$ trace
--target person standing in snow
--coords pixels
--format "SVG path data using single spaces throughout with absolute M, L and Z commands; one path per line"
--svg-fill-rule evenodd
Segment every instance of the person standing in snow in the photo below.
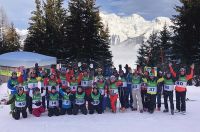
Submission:
M 127 104 L 128 106 L 128 97 L 129 89 L 127 87 L 127 79 L 126 78 L 123 70 L 120 70 L 119 73 L 119 78 L 118 79 L 121 83 L 121 84 L 119 87 L 118 85 L 119 97 L 121 105 L 120 111 L 121 110 L 123 113 L 126 109 Z
M 142 75 L 141 89 L 141 95 L 142 99 L 143 109 L 145 112 L 148 110 L 147 103 L 147 80 L 149 77 L 148 76 L 148 72 L 144 72 L 143 77 Z
M 42 104 L 43 104 L 42 99 L 42 97 L 46 96 L 46 92 L 45 89 L 43 93 L 41 93 L 39 88 L 37 87 L 34 89 L 30 89 L 29 95 L 32 99 L 32 114 L 36 117 L 40 117 L 43 112 L 44 114 L 45 110 L 45 109 Z
M 170 104 L 171 114 L 174 115 L 174 106 L 173 99 L 174 83 L 174 79 L 171 74 L 170 72 L 166 72 L 164 79 L 164 88 L 163 92 L 164 98 L 164 102 L 165 110 L 162 112 L 166 113 L 169 112 L 168 103 L 168 99 L 169 97 Z
M 27 118 L 27 111 L 26 113 L 27 105 L 28 98 L 27 96 L 24 92 L 24 91 L 23 87 L 19 87 L 18 86 L 17 91 L 7 103 L 6 101 L 6 105 L 8 105 L 14 103 L 14 107 L 12 113 L 12 117 L 17 120 L 21 119 L 20 118 L 20 114 L 22 113 L 22 117 L 25 118 Z
M 156 106 L 156 101 L 157 87 L 157 83 L 161 82 L 165 79 L 164 78 L 160 78 L 158 81 L 157 78 L 156 79 L 155 75 L 152 70 L 150 74 L 149 72 L 149 79 L 148 77 L 146 84 L 147 82 L 147 102 L 148 112 L 152 114 L 153 112 L 154 114 L 154 110 Z
M 19 84 L 18 81 L 17 73 L 16 72 L 12 72 L 12 76 L 11 77 L 8 81 L 7 84 L 7 86 L 9 90 L 10 95 L 9 93 L 9 99 L 11 99 L 17 92 L 17 88 Z M 14 103 L 15 102 L 11 103 L 10 107 L 11 109 L 11 113 L 14 109 Z
M 188 80 L 192 79 L 193 78 L 194 70 L 194 65 L 193 63 L 190 67 L 190 74 L 188 75 L 186 75 L 186 70 L 187 69 L 183 68 L 180 69 L 178 74 L 173 70 L 171 62 L 169 65 L 170 71 L 173 77 L 176 78 L 175 86 L 176 96 L 176 112 L 182 112 L 180 113 L 185 114 L 186 112 L 186 104 L 185 99 L 186 101 L 187 84 Z
M 72 99 L 74 104 L 73 105 L 73 114 L 76 115 L 78 114 L 79 110 L 81 110 L 81 113 L 85 115 L 87 115 L 88 112 L 86 106 L 86 102 L 87 98 L 86 94 L 81 86 L 78 86 L 77 91 L 73 96 L 73 97 Z
M 48 95 L 49 106 L 48 109 L 48 116 L 51 117 L 54 115 L 57 116 L 59 116 L 59 93 L 57 91 L 55 86 L 52 86 L 51 91 Z
M 89 97 L 90 93 L 91 95 L 93 81 L 93 77 L 90 76 L 89 71 L 90 70 L 84 70 L 82 79 L 81 80 L 81 85 L 84 90 L 85 94 Z
M 157 84 L 157 110 L 160 111 L 161 107 L 161 99 L 163 91 L 164 83 L 164 81 L 160 82 Z M 163 77 L 163 73 L 164 72 L 160 71 L 159 70 L 157 78 L 160 79 L 164 78 Z
M 137 111 L 139 105 L 139 109 L 140 113 L 143 113 L 143 107 L 141 95 L 141 88 L 142 78 L 138 71 L 136 69 L 134 73 L 133 72 L 132 83 L 132 89 L 133 105 L 133 109 L 131 110 L 136 111 Z
M 117 81 L 116 77 L 115 77 L 113 74 L 110 78 L 109 90 L 110 100 L 111 109 L 113 113 L 116 113 L 116 109 L 118 108 L 116 108 L 118 96 L 118 86 L 122 85 L 122 83 Z
M 133 77 L 132 72 L 132 70 L 129 66 L 128 70 L 127 77 L 126 75 L 127 81 L 128 95 L 128 106 L 125 107 L 127 108 L 131 107 L 129 108 L 133 109 L 133 105 L 132 107 L 133 103 L 132 90 L 132 86 L 131 88 L 132 84 L 132 75 Z
M 92 94 L 91 92 L 89 99 L 88 97 L 89 104 L 88 111 L 89 109 L 89 114 L 94 114 L 95 110 L 98 114 L 102 114 L 102 97 L 97 87 L 96 86 L 94 87 L 93 88 Z

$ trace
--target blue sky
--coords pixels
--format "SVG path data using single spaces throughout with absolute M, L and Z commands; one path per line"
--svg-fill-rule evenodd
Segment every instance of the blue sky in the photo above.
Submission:
M 127 16 L 136 13 L 144 17 L 145 19 L 150 20 L 154 19 L 156 17 L 161 16 L 170 17 L 176 13 L 173 8 L 176 6 L 174 5 L 180 5 L 179 0 L 96 0 L 97 4 L 97 6 L 100 6 L 100 10 L 109 13 L 115 13 L 122 16 Z M 35 7 L 34 0 L 0 0 L 0 6 L 4 8 L 8 17 L 9 21 L 14 23 L 17 28 L 22 29 L 26 29 L 28 26 L 28 22 L 31 15 L 31 11 L 33 11 Z M 67 6 L 65 2 L 65 7 Z M 67 2 L 67 0 L 64 1 Z

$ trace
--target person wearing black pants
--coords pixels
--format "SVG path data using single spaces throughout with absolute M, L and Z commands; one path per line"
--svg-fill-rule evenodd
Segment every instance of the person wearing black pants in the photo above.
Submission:
M 85 115 L 87 115 L 86 102 L 87 98 L 86 95 L 81 86 L 80 85 L 77 89 L 77 91 L 74 95 L 72 100 L 73 100 L 74 103 L 73 108 L 73 114 L 76 115 L 78 114 L 79 110 L 81 110 L 81 113 Z
M 56 90 L 56 88 L 57 87 L 53 86 L 52 85 L 51 92 L 48 96 L 50 97 L 48 97 L 49 101 L 48 112 L 48 116 L 51 117 L 54 115 L 57 116 L 59 116 L 59 94 Z
M 122 70 L 120 70 L 119 73 L 119 81 L 121 81 L 121 86 L 118 87 L 119 98 L 121 106 L 120 110 L 123 112 L 125 111 L 126 107 L 128 104 L 128 91 L 129 93 L 127 86 L 127 81 L 124 75 L 124 71 Z
M 182 92 L 177 92 L 176 90 L 176 109 L 180 111 L 186 111 L 186 101 L 185 103 L 186 97 L 186 91 Z
M 168 99 L 169 97 L 170 104 L 171 114 L 174 115 L 174 107 L 173 98 L 174 84 L 174 78 L 173 80 L 172 76 L 170 72 L 167 72 L 164 79 L 164 93 L 163 91 L 164 98 L 164 102 L 165 110 L 162 112 L 169 112 L 168 103 Z
M 160 81 L 157 85 L 157 110 L 160 111 L 161 105 L 161 98 L 163 90 L 164 84 L 163 80 L 161 83 Z M 159 71 L 158 75 L 158 79 L 159 79 L 163 78 L 163 74 L 162 71 Z
M 88 110 L 89 108 L 89 114 L 94 114 L 95 110 L 98 114 L 102 114 L 102 97 L 97 88 L 95 87 L 94 87 L 92 92 L 88 100 L 89 100 L 89 105 Z
M 154 111 L 156 104 L 156 94 L 147 94 L 147 103 L 146 101 L 147 104 L 148 112 L 152 114 Z
M 18 93 L 13 96 L 8 102 L 6 102 L 7 105 L 12 104 L 14 102 L 15 102 L 14 105 L 15 103 L 14 110 L 12 112 L 12 117 L 17 120 L 21 119 L 20 118 L 20 114 L 22 113 L 22 117 L 25 118 L 27 118 L 27 110 L 26 112 L 27 107 L 28 103 L 27 105 L 28 100 L 28 96 L 24 93 L 24 91 L 23 87 L 19 87 L 18 89 Z

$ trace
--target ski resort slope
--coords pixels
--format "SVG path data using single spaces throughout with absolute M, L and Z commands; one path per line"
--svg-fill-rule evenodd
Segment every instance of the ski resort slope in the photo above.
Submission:
M 46 111 L 41 117 L 37 118 L 29 114 L 27 119 L 21 119 L 17 121 L 13 119 L 9 113 L 9 106 L 0 105 L 0 124 L 1 132 L 13 132 L 17 131 L 24 132 L 59 132 L 63 131 L 74 132 L 130 132 L 188 132 L 200 132 L 200 127 L 199 123 L 200 119 L 200 87 L 188 87 L 188 91 L 187 96 L 191 101 L 187 101 L 187 115 L 182 115 L 177 113 L 173 116 L 168 113 L 167 114 L 157 111 L 153 114 L 145 113 L 142 114 L 138 112 L 133 112 L 129 110 L 124 113 L 117 112 L 116 114 L 111 113 L 107 111 L 107 112 L 101 115 L 96 114 L 92 115 L 82 115 L 80 114 L 76 116 L 72 115 L 70 116 L 68 115 L 56 117 L 48 117 Z M 6 85 L 0 86 L 0 94 L 1 96 L 6 93 L 5 87 Z

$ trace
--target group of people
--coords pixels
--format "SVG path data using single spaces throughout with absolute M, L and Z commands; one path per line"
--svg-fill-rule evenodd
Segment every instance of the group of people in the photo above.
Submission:
M 94 70 L 93 65 L 83 67 L 76 64 L 70 65 L 65 68 L 63 67 L 59 69 L 52 68 L 49 74 L 44 70 L 39 70 L 36 68 L 29 71 L 29 73 L 21 73 L 18 77 L 16 72 L 12 72 L 12 76 L 8 82 L 8 88 L 10 91 L 10 99 L 4 103 L 11 106 L 11 113 L 14 119 L 19 120 L 22 112 L 22 118 L 27 118 L 27 107 L 30 114 L 32 114 L 39 118 L 47 109 L 49 117 L 70 114 L 76 115 L 80 112 L 85 115 L 97 113 L 102 115 L 107 109 L 116 114 L 118 106 L 120 112 L 124 112 L 129 108 L 133 111 L 138 111 L 141 113 L 145 112 L 154 113 L 155 110 L 161 111 L 161 99 L 164 94 L 164 113 L 170 112 L 173 116 L 175 112 L 185 114 L 186 110 L 186 93 L 187 81 L 193 77 L 194 65 L 191 65 L 190 70 L 190 74 L 186 76 L 186 69 L 182 68 L 176 73 L 173 69 L 172 64 L 169 64 L 169 70 L 163 72 L 159 70 L 157 76 L 153 67 L 151 71 L 143 71 L 139 68 L 135 69 L 131 69 L 127 64 L 125 67 L 125 73 L 120 64 L 118 71 L 116 68 L 111 68 L 110 72 L 104 70 L 100 67 Z M 175 90 L 176 97 L 176 110 L 174 107 L 173 96 Z M 117 107 L 117 99 L 120 101 Z M 168 99 L 170 103 L 170 107 L 168 107 Z M 110 74 L 104 74 L 105 71 Z

